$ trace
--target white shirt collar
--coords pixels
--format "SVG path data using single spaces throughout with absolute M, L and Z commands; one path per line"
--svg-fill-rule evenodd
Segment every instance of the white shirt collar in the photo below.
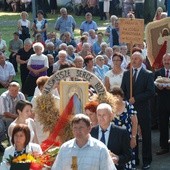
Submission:
M 136 69 L 137 69 L 137 70 L 139 73 L 142 68 L 142 64 L 139 68 L 135 68 L 133 66 L 133 71 Z
M 111 124 L 112 123 L 110 123 L 106 130 L 109 132 L 110 132 Z M 99 130 L 101 133 L 102 129 L 99 124 Z

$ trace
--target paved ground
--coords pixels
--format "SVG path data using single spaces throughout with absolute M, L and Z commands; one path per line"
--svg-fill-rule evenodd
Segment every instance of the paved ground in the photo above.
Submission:
M 170 170 L 170 152 L 167 154 L 163 154 L 165 155 L 158 156 L 155 154 L 158 149 L 159 149 L 159 132 L 158 130 L 154 130 L 153 132 L 152 130 L 152 147 L 153 159 L 150 170 Z M 142 164 L 139 165 L 141 166 L 138 166 L 137 170 L 141 170 L 141 168 Z M 141 152 L 141 147 L 140 148 L 140 154 Z M 142 160 L 139 161 L 142 162 Z M 140 145 L 141 146 L 141 142 Z

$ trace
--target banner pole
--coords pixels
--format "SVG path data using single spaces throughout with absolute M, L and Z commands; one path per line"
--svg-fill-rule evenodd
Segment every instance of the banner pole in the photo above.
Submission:
M 132 64 L 130 61 L 130 98 L 134 97 L 131 95 L 133 95 L 132 91 L 133 93 L 133 86 L 132 79 L 133 75 L 132 70 Z M 132 52 L 133 44 L 134 43 L 130 42 L 130 58 L 132 56 Z

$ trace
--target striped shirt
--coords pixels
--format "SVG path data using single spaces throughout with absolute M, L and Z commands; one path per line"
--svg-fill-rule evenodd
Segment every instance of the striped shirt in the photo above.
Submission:
M 0 81 L 5 82 L 7 82 L 8 81 L 10 76 L 15 76 L 16 74 L 13 66 L 10 62 L 6 61 L 5 60 L 5 65 L 2 67 L 0 64 Z
M 28 67 L 28 64 L 31 68 L 36 70 L 41 69 L 45 67 L 48 69 L 49 68 L 48 57 L 46 55 L 42 54 L 38 56 L 37 54 L 32 54 L 29 59 L 27 65 Z M 43 72 L 42 72 L 37 75 L 36 75 L 31 71 L 28 73 L 34 77 L 46 76 L 47 74 L 47 70 Z
M 6 92 L 2 93 L 1 97 L 3 106 L 3 110 L 2 113 L 6 112 L 10 112 L 11 113 L 16 114 L 15 107 L 16 107 L 16 103 L 20 100 L 25 100 L 25 97 L 23 93 L 22 92 L 18 92 L 18 94 L 16 98 L 11 97 L 9 93 L 9 91 L 4 91 Z

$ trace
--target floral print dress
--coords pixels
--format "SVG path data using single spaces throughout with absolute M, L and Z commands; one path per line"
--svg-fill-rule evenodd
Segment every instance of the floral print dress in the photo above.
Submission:
M 115 125 L 126 128 L 129 134 L 129 137 L 131 137 L 132 128 L 132 124 L 131 117 L 137 114 L 138 113 L 134 110 L 134 106 L 129 103 L 126 100 L 125 103 L 125 109 L 123 113 L 118 117 L 115 117 L 115 119 L 113 121 Z M 135 151 L 136 150 L 132 149 L 132 156 L 131 161 L 129 161 L 126 165 L 125 169 L 128 170 L 136 169 L 135 168 Z

